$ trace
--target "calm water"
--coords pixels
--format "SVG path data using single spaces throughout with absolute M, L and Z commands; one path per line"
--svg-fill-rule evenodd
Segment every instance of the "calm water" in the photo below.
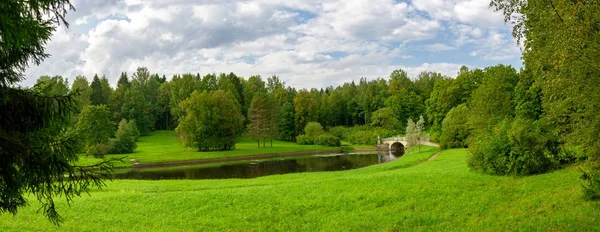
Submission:
M 153 180 L 166 179 L 215 179 L 238 178 L 252 178 L 269 175 L 304 172 L 336 171 L 354 169 L 391 161 L 399 158 L 394 152 L 377 152 L 379 153 L 361 154 L 341 154 L 319 155 L 295 157 L 285 157 L 261 160 L 256 160 L 236 161 L 225 163 L 178 167 L 152 168 L 142 168 L 116 171 L 115 179 L 149 179 Z

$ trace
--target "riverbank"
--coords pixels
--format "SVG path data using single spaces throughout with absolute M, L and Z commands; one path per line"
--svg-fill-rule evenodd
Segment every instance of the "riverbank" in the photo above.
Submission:
M 569 168 L 545 174 L 517 178 L 485 175 L 470 171 L 466 165 L 467 149 L 443 150 L 434 160 L 426 161 L 438 151 L 409 154 L 393 162 L 347 171 L 277 175 L 250 179 L 145 181 L 121 180 L 107 183 L 107 187 L 76 198 L 69 208 L 63 199 L 56 199 L 57 209 L 65 219 L 61 227 L 56 227 L 47 221 L 41 213 L 35 213 L 40 206 L 32 196 L 30 206 L 21 209 L 15 217 L 9 214 L 0 215 L 0 231 L 178 231 L 191 230 L 214 231 L 237 231 L 241 230 L 262 231 L 312 231 L 316 230 L 335 231 L 355 230 L 360 231 L 438 231 L 455 230 L 478 231 L 599 231 L 600 227 L 596 220 L 600 214 L 600 208 L 597 202 L 587 201 L 581 198 L 581 189 L 576 168 Z
M 150 135 L 139 138 L 137 150 L 130 154 L 106 155 L 104 159 L 117 158 L 123 158 L 124 163 L 118 162 L 114 163 L 116 167 L 132 167 L 134 163 L 140 163 L 135 166 L 160 163 L 195 162 L 202 162 L 200 160 L 215 160 L 212 162 L 222 162 L 231 159 L 235 160 L 235 157 L 256 157 L 274 155 L 289 154 L 293 155 L 298 153 L 307 152 L 306 154 L 313 154 L 316 152 L 340 152 L 340 148 L 334 147 L 311 145 L 299 145 L 293 142 L 277 141 L 273 141 L 273 147 L 268 143 L 266 148 L 258 148 L 256 141 L 248 140 L 243 140 L 237 143 L 235 150 L 221 151 L 199 152 L 196 149 L 184 147 L 174 131 L 160 131 L 155 131 Z M 93 165 L 103 160 L 82 155 L 76 165 Z

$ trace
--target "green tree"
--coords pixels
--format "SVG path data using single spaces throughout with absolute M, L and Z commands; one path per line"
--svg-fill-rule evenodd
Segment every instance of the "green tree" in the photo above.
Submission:
M 378 110 L 373 113 L 371 117 L 371 124 L 369 124 L 373 127 L 382 127 L 389 130 L 394 131 L 398 131 L 400 128 L 400 123 L 396 117 L 394 116 L 394 112 L 391 108 L 387 107 Z
M 296 95 L 293 100 L 295 109 L 295 121 L 297 134 L 301 133 L 306 125 L 311 121 L 316 121 L 317 117 L 317 111 L 318 107 L 317 102 L 313 97 L 306 89 L 301 89 Z
M 255 94 L 251 102 L 250 107 L 248 111 L 248 132 L 251 138 L 257 139 L 258 146 L 260 149 L 260 141 L 266 139 L 269 132 L 269 125 L 271 122 L 268 113 L 269 107 L 267 98 L 265 94 Z
M 228 150 L 233 149 L 238 138 L 243 131 L 244 118 L 240 111 L 239 105 L 232 94 L 218 89 L 217 91 L 200 93 L 196 91 L 187 99 L 181 103 L 184 111 L 184 115 L 181 119 L 176 131 L 184 136 L 184 144 L 187 146 L 196 147 L 200 150 L 204 151 L 213 150 Z
M 125 95 L 128 89 L 130 88 L 131 84 L 128 79 L 127 74 L 123 72 L 120 77 L 118 81 L 117 87 L 110 95 L 108 104 L 111 114 L 111 119 L 114 123 L 124 118 L 128 114 L 125 112 L 123 112 L 123 106 L 126 100 Z
M 243 88 L 244 88 L 243 95 L 243 99 L 249 99 L 245 102 L 240 102 L 240 104 L 243 104 L 243 108 L 242 112 L 246 112 L 250 108 L 250 104 L 255 94 L 262 94 L 266 93 L 266 90 L 265 83 L 261 78 L 261 77 L 256 75 L 250 77 L 245 84 Z
M 109 163 L 100 163 L 94 168 L 71 165 L 78 159 L 77 152 L 80 141 L 79 136 L 69 128 L 73 111 L 77 109 L 74 95 L 60 96 L 46 96 L 32 89 L 24 89 L 13 86 L 23 79 L 23 73 L 29 64 L 39 65 L 49 55 L 45 53 L 44 46 L 49 40 L 57 24 L 69 25 L 64 21 L 65 13 L 73 8 L 67 0 L 53 0 L 33 1 L 0 1 L 0 68 L 0 139 L 0 156 L 2 160 L 0 167 L 0 213 L 8 212 L 16 214 L 19 208 L 28 204 L 29 193 L 41 203 L 44 214 L 54 223 L 59 223 L 60 219 L 54 200 L 56 196 L 66 197 L 68 203 L 75 197 L 95 186 L 103 186 L 102 178 L 109 177 L 110 171 Z
M 453 108 L 452 108 L 444 118 L 442 125 L 442 133 L 440 137 L 440 146 L 442 149 L 451 148 L 460 148 L 468 146 L 466 142 L 470 132 L 466 124 L 469 116 L 469 110 L 466 104 L 462 104 L 458 106 Z
M 407 146 L 409 149 L 413 149 L 414 152 L 414 146 L 418 144 L 419 133 L 417 127 L 415 123 L 412 119 L 408 119 L 406 129 L 405 137 L 407 144 Z
M 80 132 L 84 139 L 86 153 L 96 157 L 100 157 L 107 153 L 108 153 L 108 140 L 113 134 L 113 125 L 110 119 L 110 113 L 108 109 L 105 105 L 94 106 L 93 104 L 85 107 L 79 115 L 79 119 L 76 125 L 77 130 Z
M 105 106 L 108 102 L 108 99 L 105 98 L 105 93 L 107 93 L 103 90 L 103 86 L 101 81 L 96 74 L 93 79 L 93 80 L 90 85 L 91 91 L 90 99 L 91 105 L 98 105 L 105 104 Z
M 46 76 L 42 76 L 36 81 L 36 85 L 34 87 L 35 91 L 39 92 L 47 96 L 64 96 L 69 94 L 69 88 L 68 79 L 65 79 L 61 76 L 56 76 L 52 77 Z
M 79 104 L 78 111 L 80 111 L 86 106 L 91 104 L 91 103 L 90 99 L 92 91 L 87 80 L 84 76 L 77 76 L 74 81 L 71 88 L 71 93 L 76 95 L 75 96 L 76 102 Z
M 324 132 L 323 128 L 321 124 L 317 122 L 310 122 L 305 126 L 304 131 L 304 132 L 306 136 L 314 138 L 320 136 L 324 134 Z
M 116 139 L 113 144 L 111 150 L 111 154 L 121 154 L 132 153 L 135 149 L 137 147 L 136 140 L 139 135 L 139 131 L 138 131 L 134 121 L 132 120 L 128 122 L 123 118 L 118 125 L 118 129 L 115 133 L 115 137 Z
M 279 139 L 286 141 L 293 141 L 296 136 L 295 113 L 295 108 L 292 102 L 285 102 L 281 108 L 279 118 Z
M 104 104 L 108 105 L 110 97 L 111 96 L 113 91 L 114 91 L 110 85 L 109 81 L 108 80 L 104 75 L 100 80 L 102 88 L 102 98 L 106 100 L 106 103 Z
M 131 84 L 131 88 L 128 89 L 125 94 L 125 101 L 122 107 L 123 117 L 130 120 L 134 119 L 141 134 L 142 135 L 148 135 L 153 129 L 155 125 L 158 109 L 159 111 L 158 100 L 160 83 L 158 78 L 150 78 L 150 73 L 146 67 L 139 67 L 133 77 Z
M 419 120 L 416 122 L 415 127 L 416 132 L 417 136 L 417 142 L 419 149 L 419 153 L 421 150 L 421 146 L 424 138 L 425 122 L 424 118 L 423 116 L 419 116 Z

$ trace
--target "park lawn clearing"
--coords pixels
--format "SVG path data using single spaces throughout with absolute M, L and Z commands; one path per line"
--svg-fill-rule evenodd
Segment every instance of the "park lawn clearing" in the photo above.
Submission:
M 258 148 L 257 142 L 252 140 L 244 139 L 236 144 L 235 150 L 220 151 L 200 152 L 196 149 L 183 146 L 175 131 L 159 130 L 153 132 L 148 136 L 143 136 L 138 139 L 137 146 L 133 154 L 123 154 L 105 155 L 105 159 L 126 157 L 124 163 L 116 163 L 117 166 L 131 166 L 130 159 L 134 159 L 141 163 L 159 163 L 163 162 L 206 159 L 233 157 L 258 155 L 308 151 L 324 151 L 331 150 L 332 152 L 339 151 L 339 148 L 325 146 L 309 145 L 299 145 L 293 142 L 277 141 L 273 140 L 273 147 L 270 147 L 270 142 L 267 142 L 266 147 L 262 148 Z M 92 165 L 102 161 L 102 159 L 94 158 L 90 156 L 81 155 L 76 165 Z
M 137 180 L 119 180 L 109 183 L 105 189 L 92 191 L 90 195 L 75 199 L 70 208 L 63 199 L 57 200 L 58 210 L 65 219 L 60 228 L 49 223 L 42 214 L 35 212 L 39 207 L 34 198 L 30 196 L 31 205 L 21 209 L 17 215 L 4 214 L 0 216 L 0 230 L 13 231 L 237 231 L 270 231 L 274 230 L 287 231 L 371 231 L 375 230 L 426 231 L 456 230 L 479 231 L 533 230 L 554 231 L 600 231 L 600 208 L 598 203 L 582 200 L 579 173 L 574 167 L 545 174 L 518 178 L 485 175 L 469 171 L 466 164 L 467 150 L 461 149 L 442 151 L 435 160 L 427 161 L 438 150 L 428 149 L 420 153 L 409 154 L 392 162 L 346 171 L 277 175 L 250 179 L 141 181 Z

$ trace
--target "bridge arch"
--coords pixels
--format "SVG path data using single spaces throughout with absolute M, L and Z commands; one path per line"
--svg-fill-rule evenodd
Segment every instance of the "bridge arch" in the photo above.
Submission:
M 389 149 L 391 151 L 393 151 L 398 153 L 398 156 L 400 156 L 404 155 L 405 151 L 405 145 L 401 142 L 392 142 L 391 144 L 390 142 Z

